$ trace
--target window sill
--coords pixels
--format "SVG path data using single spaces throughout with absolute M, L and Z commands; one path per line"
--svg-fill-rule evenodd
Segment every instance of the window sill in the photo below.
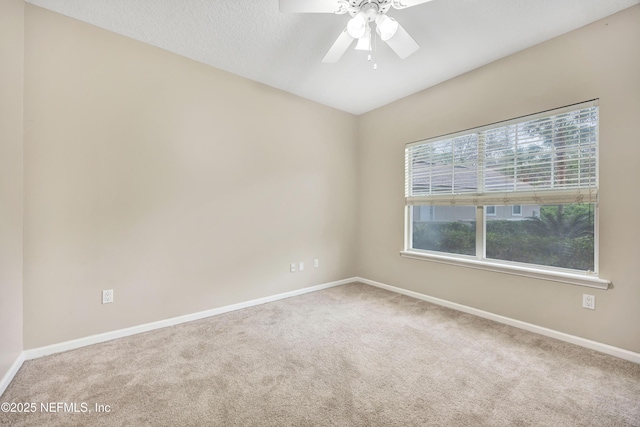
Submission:
M 585 274 L 548 270 L 532 267 L 505 264 L 489 261 L 482 261 L 474 259 L 467 259 L 437 254 L 408 251 L 401 251 L 400 254 L 403 257 L 442 263 L 464 267 L 490 271 L 558 282 L 601 289 L 608 289 L 611 282 L 607 280 Z

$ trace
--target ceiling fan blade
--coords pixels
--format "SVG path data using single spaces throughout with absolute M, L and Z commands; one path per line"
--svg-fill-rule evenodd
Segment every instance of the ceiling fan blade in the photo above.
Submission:
M 281 12 L 286 13 L 336 13 L 342 10 L 338 0 L 279 0 L 279 7 Z
M 396 9 L 402 9 L 414 6 L 432 1 L 433 0 L 393 0 L 392 2 L 392 6 Z
M 386 42 L 402 60 L 403 59 L 409 56 L 419 49 L 419 45 L 417 43 L 406 31 L 401 25 L 398 25 L 398 28 L 395 34 L 390 39 L 386 40 Z
M 322 60 L 323 63 L 335 63 L 339 61 L 339 60 L 350 46 L 353 43 L 354 39 L 348 32 L 346 27 L 339 36 L 326 54 Z

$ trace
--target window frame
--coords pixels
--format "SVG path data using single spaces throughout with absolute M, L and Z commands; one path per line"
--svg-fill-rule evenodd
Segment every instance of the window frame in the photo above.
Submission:
M 511 205 L 511 215 L 513 216 L 517 216 L 521 217 L 523 216 L 522 209 L 523 204 L 518 204 L 516 205 Z M 518 206 L 520 211 L 518 212 L 520 213 L 515 213 L 515 209 L 513 209 L 517 206 Z
M 488 214 L 486 207 L 492 205 L 476 205 L 476 255 L 472 256 L 418 249 L 413 248 L 413 207 L 417 205 L 405 202 L 405 222 L 404 249 L 399 253 L 402 257 L 423 260 L 496 272 L 602 289 L 608 289 L 611 281 L 598 277 L 599 265 L 599 234 L 598 215 L 599 207 L 596 199 L 586 201 L 593 204 L 594 210 L 594 272 L 577 270 L 519 262 L 496 260 L 486 258 L 486 217 L 497 215 L 497 206 L 493 205 L 495 210 L 493 214 Z M 500 126 L 506 123 L 526 122 L 534 117 L 542 117 L 545 113 L 549 116 L 560 114 L 555 111 L 565 111 L 580 110 L 585 105 L 597 106 L 597 99 L 587 102 L 578 104 L 488 125 L 450 135 L 465 135 Z M 523 217 L 523 205 L 532 204 L 541 204 L 532 199 L 529 203 L 520 200 L 512 205 L 511 212 L 513 216 Z M 596 192 L 598 187 L 598 158 L 599 142 L 596 142 L 595 184 Z M 520 214 L 513 214 L 513 205 L 520 205 Z M 449 136 L 437 137 L 441 140 Z M 474 206 L 462 204 L 460 206 Z M 452 200 L 457 197 L 452 195 Z
M 400 255 L 405 258 L 427 261 L 512 275 L 544 280 L 605 290 L 609 288 L 612 281 L 598 277 L 595 273 L 584 273 L 577 270 L 566 269 L 555 267 L 501 260 L 487 259 L 485 251 L 485 218 L 483 207 L 477 207 L 476 214 L 476 229 L 483 228 L 483 232 L 476 235 L 476 256 L 446 253 L 412 248 L 412 209 L 406 207 L 405 232 L 405 249 L 400 251 Z M 598 258 L 598 207 L 597 202 L 594 206 L 594 244 L 596 269 Z M 483 213 L 478 216 L 478 212 Z

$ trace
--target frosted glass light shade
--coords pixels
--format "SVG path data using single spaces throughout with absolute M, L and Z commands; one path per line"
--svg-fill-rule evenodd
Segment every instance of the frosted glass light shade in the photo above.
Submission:
M 380 15 L 376 20 L 376 31 L 380 36 L 383 41 L 387 41 L 396 34 L 399 26 L 398 22 L 394 19 L 385 15 Z
M 359 38 L 365 35 L 366 29 L 367 19 L 364 12 L 360 11 L 353 18 L 348 21 L 347 27 L 347 31 L 351 37 L 360 39 Z

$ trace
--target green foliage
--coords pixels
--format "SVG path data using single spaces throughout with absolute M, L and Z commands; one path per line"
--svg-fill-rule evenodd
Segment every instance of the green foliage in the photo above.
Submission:
M 593 218 L 593 205 L 584 203 L 582 204 L 575 204 L 553 205 L 545 205 L 541 206 L 541 216 L 552 215 L 558 215 L 558 210 L 562 205 L 563 214 L 568 217 L 571 217 L 580 214 L 589 214 Z
M 418 223 L 414 225 L 413 234 L 413 246 L 420 249 L 467 255 L 475 255 L 475 222 L 471 223 L 457 222 L 442 222 L 440 223 Z
M 525 233 L 518 235 L 502 235 L 498 233 L 487 231 L 487 258 L 549 266 L 581 270 L 594 270 L 594 237 L 565 238 L 557 236 L 538 236 Z M 513 222 L 511 221 L 491 221 L 495 222 Z
M 541 218 L 530 218 L 529 221 L 533 222 L 537 230 L 537 234 L 559 236 L 565 238 L 593 237 L 594 229 L 594 215 L 592 205 L 586 204 L 572 204 L 568 205 L 547 205 L 541 207 Z
M 486 225 L 486 258 L 581 270 L 594 270 L 594 256 L 593 211 L 589 205 L 565 205 L 563 206 L 543 206 L 541 210 L 541 218 L 530 218 L 521 221 L 499 220 L 488 221 Z M 437 222 L 415 223 L 413 231 L 413 248 L 457 254 L 475 255 L 475 222 Z

